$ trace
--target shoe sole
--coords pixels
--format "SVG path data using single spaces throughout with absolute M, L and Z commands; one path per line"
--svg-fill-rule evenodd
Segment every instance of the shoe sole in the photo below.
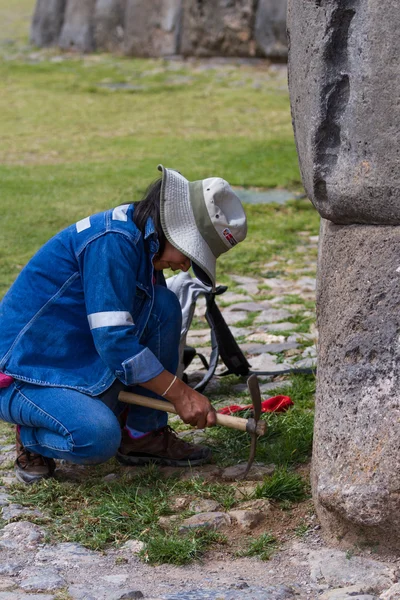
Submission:
M 35 476 L 27 476 L 24 472 L 23 476 L 20 472 L 16 471 L 15 472 L 15 476 L 18 481 L 22 483 L 30 485 L 44 479 L 48 479 L 52 477 L 54 475 L 47 474 L 49 475 Z
M 210 455 L 199 459 L 191 460 L 174 460 L 165 458 L 149 457 L 139 457 L 123 455 L 117 453 L 116 458 L 121 464 L 131 466 L 139 466 L 148 464 L 152 463 L 164 466 L 183 467 L 188 467 L 201 465 L 209 461 Z

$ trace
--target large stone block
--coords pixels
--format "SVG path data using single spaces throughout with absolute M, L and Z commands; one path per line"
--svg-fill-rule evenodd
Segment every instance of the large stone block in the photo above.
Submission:
M 66 0 L 37 0 L 31 26 L 30 40 L 33 44 L 40 47 L 52 46 L 57 44 L 63 21 L 65 8 Z
M 257 49 L 257 53 L 267 57 L 281 59 L 286 59 L 288 52 L 287 46 L 286 25 L 287 0 L 259 0 L 256 12 L 254 33 Z
M 182 54 L 188 56 L 251 56 L 255 54 L 255 44 L 253 36 L 254 4 L 253 0 L 184 0 L 184 6 L 183 29 L 181 47 Z
M 95 50 L 94 33 L 94 16 L 96 0 L 67 0 L 64 21 L 59 40 L 59 45 L 62 49 L 69 50 L 67 49 L 78 50 L 84 52 L 89 52 Z
M 121 51 L 124 37 L 124 20 L 126 5 L 126 0 L 97 0 L 94 16 L 94 41 L 97 49 L 112 51 Z
M 153 0 L 150 6 L 148 0 L 127 0 L 125 19 L 125 31 L 124 52 L 129 55 L 138 56 L 163 56 L 178 54 L 181 25 L 182 0 Z
M 342 227 L 324 220 L 321 227 L 317 295 L 317 313 L 319 336 L 317 402 L 313 456 L 313 495 L 323 528 L 335 544 L 340 540 L 347 544 L 358 542 L 380 543 L 380 548 L 398 549 L 400 545 L 400 304 L 400 227 L 355 225 Z
M 303 181 L 308 194 L 322 216 L 336 223 L 400 224 L 400 89 L 399 66 L 400 44 L 400 13 L 398 0 L 367 1 L 363 0 L 289 0 L 288 10 L 289 62 L 289 82 L 295 133 Z

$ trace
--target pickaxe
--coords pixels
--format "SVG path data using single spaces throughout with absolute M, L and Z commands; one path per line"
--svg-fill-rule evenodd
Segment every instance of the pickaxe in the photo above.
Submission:
M 249 459 L 242 476 L 245 479 L 254 461 L 256 450 L 257 438 L 266 433 L 266 425 L 265 421 L 260 421 L 261 409 L 261 396 L 257 376 L 253 373 L 248 379 L 247 383 L 252 401 L 253 409 L 250 418 L 247 419 L 216 413 L 216 424 L 222 426 L 243 431 L 247 431 L 251 437 L 251 446 Z M 162 411 L 176 414 L 176 410 L 173 404 L 163 400 L 159 400 L 124 391 L 121 391 L 118 398 L 121 402 L 138 405 Z

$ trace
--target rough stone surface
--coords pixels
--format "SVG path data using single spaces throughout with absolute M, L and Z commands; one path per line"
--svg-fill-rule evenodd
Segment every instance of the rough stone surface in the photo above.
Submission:
M 322 237 L 319 265 L 320 278 L 317 300 L 320 337 L 316 419 L 313 455 L 313 493 L 319 517 L 324 528 L 334 541 L 340 538 L 343 543 L 354 543 L 354 537 L 363 542 L 380 542 L 381 546 L 398 548 L 400 539 L 400 452 L 398 436 L 398 424 L 400 416 L 399 378 L 400 350 L 399 346 L 400 316 L 398 305 L 400 290 L 400 228 L 362 225 L 340 226 L 324 221 L 321 229 Z
M 0 600 L 54 600 L 55 596 L 52 594 L 26 594 L 22 592 L 16 592 L 6 591 L 4 592 L 0 592 Z M 90 598 L 87 599 L 90 600 Z
M 83 52 L 89 52 L 95 50 L 94 31 L 94 21 L 93 16 L 95 13 L 96 0 L 85 0 L 85 3 L 80 0 L 68 0 L 66 6 L 64 20 L 58 43 L 61 48 L 67 50 L 77 50 Z
M 125 32 L 124 25 L 124 20 L 127 0 L 97 0 L 94 15 L 94 41 L 96 48 L 100 48 L 109 51 L 121 51 L 123 44 Z
M 40 568 L 36 567 L 33 569 L 28 569 L 21 574 L 21 580 L 18 586 L 27 591 L 39 592 L 52 591 L 65 587 L 66 583 L 65 579 L 59 575 L 58 570 L 51 568 Z
M 255 318 L 254 322 L 255 324 L 262 323 L 274 323 L 286 319 L 292 315 L 288 310 L 284 309 L 269 309 L 263 311 Z
M 236 522 L 240 529 L 244 531 L 249 531 L 253 529 L 262 522 L 265 518 L 265 513 L 255 510 L 233 510 L 228 513 L 231 518 Z
M 253 0 L 234 0 L 230 2 L 223 0 L 203 0 L 199 3 L 192 0 L 184 0 L 183 28 L 181 50 L 183 55 L 190 56 L 218 56 L 222 55 L 229 56 L 251 56 L 255 54 L 255 45 L 252 36 Z
M 377 597 L 375 595 L 365 594 L 366 590 L 368 590 L 368 586 L 355 585 L 347 587 L 339 588 L 327 591 L 320 596 L 320 600 L 343 600 L 350 599 L 354 600 L 355 598 L 361 600 L 373 600 Z
M 196 513 L 201 513 L 219 511 L 221 510 L 221 505 L 217 502 L 213 500 L 203 499 L 199 499 L 201 500 L 194 501 L 190 503 L 189 508 L 190 511 Z
M 309 556 L 309 560 L 311 575 L 311 581 L 325 583 L 331 586 L 339 587 L 357 585 L 363 585 L 368 591 L 372 590 L 378 592 L 386 589 L 396 581 L 396 569 L 371 559 L 355 556 L 349 557 L 343 552 L 336 550 L 324 549 L 319 551 L 311 552 Z
M 262 481 L 265 476 L 269 476 L 273 474 L 275 470 L 275 465 L 255 465 L 253 464 L 247 476 L 246 475 L 246 480 L 255 481 Z M 248 464 L 243 463 L 224 469 L 221 476 L 223 480 L 228 481 L 233 481 L 240 480 Z
M 286 59 L 288 52 L 287 47 L 286 24 L 287 0 L 259 0 L 255 18 L 255 39 L 257 47 L 257 53 L 265 56 L 282 59 Z
M 292 52 L 289 51 L 289 80 L 295 133 L 303 180 L 307 193 L 322 216 L 338 224 L 362 223 L 394 225 L 400 223 L 400 161 L 399 96 L 398 57 L 400 53 L 400 13 L 397 0 L 384 0 L 378 3 L 359 0 L 320 0 L 305 2 L 290 0 L 288 8 L 288 33 Z
M 60 33 L 63 21 L 65 8 L 66 0 L 37 0 L 34 13 L 32 20 L 30 37 L 33 44 L 40 47 L 52 46 L 56 44 Z
M 208 588 L 196 590 L 164 596 L 164 600 L 241 600 L 245 597 L 254 600 L 287 600 L 296 597 L 293 589 L 285 585 L 270 586 L 263 588 L 256 586 L 241 586 L 240 583 L 238 589 L 227 590 L 220 588 Z
M 16 504 L 10 504 L 3 507 L 2 512 L 2 518 L 7 521 L 24 516 L 25 517 L 33 516 L 38 517 L 43 517 L 43 513 L 36 509 L 28 509 L 20 505 Z
M 0 533 L 0 549 L 18 549 L 23 547 L 28 550 L 36 548 L 44 538 L 45 532 L 42 528 L 27 521 L 21 521 L 14 523 L 10 523 L 3 528 Z
M 231 525 L 231 519 L 228 514 L 221 512 L 208 512 L 197 514 L 189 518 L 184 520 L 178 531 L 184 532 L 191 529 L 196 528 L 203 528 L 212 530 L 216 530 Z
M 400 583 L 396 583 L 387 590 L 380 595 L 380 600 L 398 600 L 400 597 Z
M 182 0 L 154 0 L 150 6 L 148 0 L 127 0 L 125 19 L 125 29 L 124 50 L 125 54 L 136 56 L 163 56 L 177 54 L 179 50 L 178 46 L 181 26 Z

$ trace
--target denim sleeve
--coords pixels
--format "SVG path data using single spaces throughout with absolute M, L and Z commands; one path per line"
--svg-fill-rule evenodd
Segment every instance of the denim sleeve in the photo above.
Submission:
M 136 288 L 136 283 L 139 261 L 143 259 L 137 247 L 131 239 L 119 232 L 110 232 L 90 242 L 80 256 L 85 301 L 89 324 L 96 349 L 103 361 L 125 385 L 132 385 L 148 381 L 163 372 L 163 366 L 153 353 L 146 347 L 139 343 L 138 332 L 134 320 L 138 310 Z

